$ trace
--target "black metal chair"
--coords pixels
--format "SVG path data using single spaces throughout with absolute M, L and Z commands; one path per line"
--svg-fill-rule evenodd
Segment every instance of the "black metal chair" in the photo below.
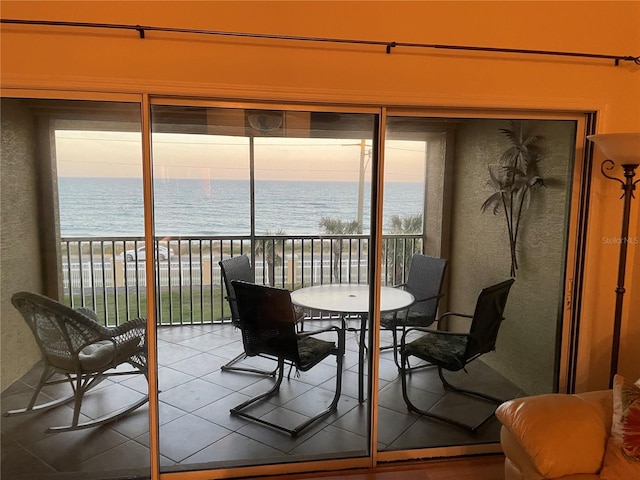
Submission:
M 233 281 L 239 281 L 251 283 L 255 283 L 255 277 L 250 264 L 249 257 L 245 254 L 233 257 L 218 262 L 221 268 L 223 278 L 227 294 L 226 298 L 230 306 L 232 323 L 239 329 L 240 323 L 238 309 L 233 285 Z M 240 366 L 233 366 L 247 358 L 246 353 L 242 352 L 222 366 L 220 370 L 229 371 L 244 372 L 270 376 L 275 376 L 277 369 L 271 370 L 265 370 L 256 368 Z M 298 321 L 304 317 L 304 311 L 295 306 L 296 317 Z
M 74 400 L 73 418 L 70 425 L 49 427 L 46 432 L 55 432 L 75 430 L 97 426 L 111 422 L 135 410 L 148 401 L 148 395 L 134 403 L 108 415 L 83 423 L 78 423 L 84 394 L 106 378 L 119 375 L 143 374 L 147 378 L 146 320 L 142 318 L 135 319 L 113 328 L 107 328 L 99 324 L 95 312 L 85 308 L 75 309 L 39 294 L 20 291 L 12 296 L 12 303 L 22 315 L 32 331 L 43 358 L 44 368 L 39 382 L 26 408 L 5 412 L 4 417 L 48 410 Z M 44 386 L 65 383 L 71 384 L 73 395 L 39 405 L 34 404 Z M 122 371 L 109 371 L 125 363 L 130 364 L 134 370 Z M 56 374 L 63 374 L 64 378 L 59 378 Z
M 383 313 L 381 317 L 381 328 L 392 332 L 393 344 L 382 349 L 392 348 L 396 365 L 401 368 L 398 358 L 398 329 L 403 333 L 407 327 L 429 327 L 436 319 L 439 301 L 442 296 L 442 285 L 447 263 L 446 259 L 432 257 L 416 253 L 412 258 L 406 283 L 397 286 L 412 294 L 416 300 L 409 309 L 396 312 Z
M 419 408 L 409 398 L 407 388 L 407 375 L 412 374 L 409 364 L 409 357 L 413 356 L 437 366 L 439 376 L 445 389 L 477 397 L 499 404 L 504 401 L 486 394 L 453 386 L 444 377 L 443 370 L 454 371 L 465 369 L 466 365 L 484 354 L 494 350 L 509 292 L 514 280 L 513 278 L 483 289 L 478 296 L 474 314 L 468 315 L 450 312 L 442 315 L 438 321 L 438 331 L 421 327 L 408 328 L 402 336 L 400 345 L 402 393 L 409 410 L 430 417 L 473 431 L 477 430 L 491 415 L 475 425 L 471 426 L 457 421 Z M 443 321 L 452 316 L 472 319 L 468 333 L 456 333 L 441 330 Z M 407 343 L 407 336 L 416 331 L 427 333 L 414 340 Z
M 240 328 L 240 322 L 235 292 L 232 281 L 241 281 L 251 283 L 255 283 L 255 278 L 247 255 L 239 255 L 218 262 L 221 268 L 223 278 L 227 294 L 226 298 L 230 306 L 232 323 L 238 328 Z M 250 367 L 236 366 L 235 365 L 248 357 L 243 351 L 220 368 L 223 371 L 233 371 L 253 373 L 262 375 L 275 376 L 277 369 L 269 370 L 264 370 Z
M 244 350 L 248 356 L 265 355 L 275 356 L 278 361 L 278 375 L 271 389 L 234 407 L 230 411 L 232 415 L 237 415 L 288 433 L 293 437 L 318 420 L 336 410 L 341 391 L 343 358 L 345 349 L 345 332 L 343 327 L 332 326 L 311 332 L 296 333 L 296 318 L 289 291 L 245 282 L 233 281 L 240 321 Z M 284 376 L 285 361 L 290 362 L 300 371 L 305 372 L 317 365 L 330 355 L 335 355 L 337 365 L 335 394 L 329 406 L 311 418 L 292 428 L 270 422 L 250 414 L 244 410 L 259 401 L 267 399 L 278 392 Z M 335 332 L 337 336 L 337 343 L 313 337 L 323 332 Z

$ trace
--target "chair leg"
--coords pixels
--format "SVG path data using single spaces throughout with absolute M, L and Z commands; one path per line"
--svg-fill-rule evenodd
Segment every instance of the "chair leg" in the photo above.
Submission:
M 392 335 L 392 345 L 385 346 L 380 348 L 381 351 L 393 349 L 393 358 L 397 368 L 400 373 L 401 369 L 401 366 L 398 355 L 399 346 L 398 343 L 398 337 L 396 328 L 395 326 L 389 329 Z
M 76 383 L 74 389 L 74 406 L 73 417 L 71 426 L 74 427 L 78 425 L 80 411 L 81 409 L 82 399 L 85 392 L 90 386 L 90 382 L 87 382 L 86 385 L 87 386 L 83 385 L 82 376 L 77 374 L 76 379 Z
M 44 433 L 54 433 L 59 432 L 72 431 L 89 428 L 109 423 L 129 414 L 130 413 L 148 402 L 148 395 L 145 396 L 133 404 L 130 405 L 110 414 L 88 422 L 83 423 L 79 423 L 75 419 L 73 424 L 68 426 L 63 426 L 49 427 Z
M 450 418 L 427 411 L 416 406 L 410 399 L 408 393 L 406 376 L 409 371 L 406 367 L 408 363 L 407 355 L 401 354 L 401 362 L 402 366 L 401 377 L 402 395 L 409 411 L 414 412 L 422 416 L 428 417 L 442 422 L 447 423 L 471 432 L 474 433 L 492 416 L 487 417 L 481 422 L 475 426 L 471 426 Z M 439 374 L 441 370 L 439 366 Z
M 50 385 L 57 384 L 69 381 L 68 379 L 65 379 L 53 382 L 47 382 L 55 372 L 55 368 L 49 366 L 45 366 L 40 379 L 26 408 L 11 410 L 3 413 L 4 417 L 26 414 L 34 412 L 39 412 L 48 410 L 67 403 L 74 399 L 76 395 L 71 395 L 52 401 L 36 405 L 34 405 L 40 392 L 45 385 L 52 384 Z
M 146 403 L 149 399 L 147 394 L 139 400 L 132 404 L 124 407 L 116 411 L 95 419 L 82 423 L 78 422 L 81 411 L 82 402 L 85 394 L 99 384 L 110 375 L 103 372 L 98 373 L 90 376 L 77 376 L 74 388 L 74 408 L 73 419 L 70 425 L 49 427 L 44 433 L 53 433 L 80 430 L 106 424 L 114 421 L 130 413 Z M 148 382 L 147 370 L 146 369 L 130 374 L 143 374 Z
M 269 371 L 265 370 L 248 367 L 238 367 L 232 366 L 235 364 L 247 358 L 246 353 L 242 352 L 223 366 L 221 366 L 221 371 L 232 371 L 252 373 L 269 376 L 275 377 L 278 370 L 277 366 L 273 371 Z
M 278 392 L 284 376 L 284 359 L 279 358 L 278 361 L 278 368 L 277 366 L 278 375 L 274 384 L 271 389 L 236 406 L 230 409 L 230 414 L 235 415 L 255 421 L 290 433 L 290 430 L 259 418 L 242 411 L 247 407 L 257 402 L 273 395 Z
M 99 373 L 89 377 L 77 376 L 68 376 L 64 379 L 48 382 L 49 378 L 55 373 L 55 368 L 49 366 L 45 369 L 30 401 L 26 408 L 4 412 L 2 416 L 11 416 L 44 411 L 57 407 L 74 400 L 73 417 L 70 425 L 49 427 L 44 433 L 63 432 L 89 428 L 108 423 L 128 414 L 148 402 L 148 396 L 145 396 L 133 404 L 122 408 L 115 412 L 87 422 L 79 423 L 82 403 L 85 394 L 103 381 L 109 374 Z M 35 401 L 43 386 L 59 384 L 69 382 L 74 394 L 49 402 L 34 406 Z M 146 369 L 133 374 L 143 374 L 147 377 Z
M 341 392 L 342 380 L 343 354 L 339 354 L 337 357 L 336 389 L 331 404 L 321 412 L 292 429 L 265 420 L 254 416 L 243 411 L 247 407 L 259 401 L 269 397 L 277 393 L 283 380 L 285 363 L 283 359 L 278 359 L 278 375 L 274 386 L 269 390 L 230 409 L 230 413 L 259 423 L 287 433 L 294 438 L 298 436 L 301 432 L 321 418 L 336 410 Z
M 505 400 L 500 399 L 480 392 L 469 390 L 454 386 L 447 381 L 444 376 L 441 367 L 438 367 L 438 373 L 441 380 L 445 389 L 460 393 L 481 398 L 488 401 L 499 404 L 503 403 Z
M 298 436 L 302 431 L 320 419 L 336 410 L 341 393 L 342 379 L 343 355 L 339 354 L 336 359 L 337 365 L 336 385 L 333 399 L 330 405 L 325 409 L 306 421 L 302 423 L 290 431 L 290 435 L 294 438 Z

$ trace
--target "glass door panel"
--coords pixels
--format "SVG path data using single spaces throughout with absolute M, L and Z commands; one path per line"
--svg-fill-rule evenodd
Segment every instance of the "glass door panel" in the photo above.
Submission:
M 437 274 L 406 254 L 403 267 L 392 275 L 394 283 L 408 282 L 417 298 L 439 293 L 436 313 L 414 308 L 382 323 L 381 346 L 391 345 L 394 328 L 398 339 L 396 348 L 383 349 L 380 358 L 380 376 L 378 440 L 387 451 L 499 442 L 499 424 L 492 414 L 500 402 L 517 396 L 553 392 L 556 387 L 558 328 L 561 319 L 568 220 L 568 205 L 574 158 L 575 122 L 552 120 L 444 119 L 391 117 L 387 118 L 387 145 L 385 153 L 385 209 L 393 194 L 387 186 L 402 161 L 393 149 L 401 142 L 412 145 L 422 158 L 414 168 L 416 178 L 424 178 L 423 244 L 407 253 L 415 252 L 446 260 L 446 272 L 441 283 L 433 281 Z M 495 327 L 483 330 L 475 305 L 483 289 L 512 278 L 516 280 L 508 295 L 503 323 L 497 313 Z M 472 327 L 474 331 L 498 332 L 497 341 L 488 335 L 467 347 L 468 337 L 450 335 L 468 333 Z M 449 335 L 431 334 L 414 328 L 423 326 L 444 331 Z M 458 390 L 453 387 L 491 396 L 494 401 Z M 470 317 L 446 316 L 446 312 L 464 313 Z M 397 221 L 397 225 L 408 228 L 414 223 Z
M 71 363 L 75 357 L 82 367 L 79 375 L 71 364 L 49 363 L 52 357 L 44 353 L 42 362 L 31 332 L 16 324 L 11 330 L 23 333 L 11 342 L 2 336 L 3 364 L 9 351 L 18 361 L 14 366 L 29 370 L 2 393 L 3 409 L 25 407 L 46 365 L 54 365 L 52 380 L 60 379 L 61 383 L 45 386 L 36 400 L 37 404 L 70 396 L 70 401 L 40 413 L 2 417 L 3 457 L 2 476 L 9 478 L 36 475 L 40 478 L 57 478 L 70 472 L 83 472 L 88 477 L 120 475 L 148 476 L 150 452 L 141 439 L 148 435 L 148 389 L 144 345 L 146 309 L 145 266 L 127 259 L 143 232 L 142 157 L 140 105 L 133 103 L 20 99 L 2 99 L 3 123 L 3 232 L 7 231 L 4 205 L 14 204 L 25 235 L 12 240 L 3 234 L 3 247 L 13 242 L 13 255 L 20 266 L 17 270 L 3 260 L 3 274 L 14 269 L 14 289 L 44 291 L 62 304 L 57 307 L 60 324 L 71 330 L 77 349 L 58 344 L 58 359 L 68 354 Z M 5 178 L 13 178 L 20 194 L 6 199 Z M 83 395 L 76 395 L 80 414 L 75 422 L 73 392 L 78 390 L 78 376 L 82 382 Z M 3 332 L 13 320 L 18 321 L 17 312 L 8 310 L 3 317 Z M 5 441 L 12 449 L 9 455 L 16 460 L 7 465 L 4 458 Z M 42 344 L 51 346 L 54 342 L 53 328 Z M 136 409 L 123 416 L 117 416 L 118 411 L 138 405 Z M 40 326 L 48 325 L 43 313 Z M 64 374 L 69 374 L 72 382 L 64 381 Z M 70 308 L 82 309 L 80 313 L 69 312 Z
M 237 302 L 242 313 L 240 296 L 229 292 L 222 273 L 233 279 L 234 261 L 241 261 L 242 278 L 259 292 L 283 293 L 288 306 L 303 287 L 360 284 L 367 299 L 370 217 L 371 153 L 375 116 L 367 114 L 164 105 L 152 105 L 152 136 L 155 224 L 158 252 L 168 251 L 166 258 L 157 258 L 159 290 L 158 348 L 160 396 L 160 450 L 164 472 L 235 466 L 245 466 L 366 456 L 369 445 L 365 404 L 358 401 L 360 378 L 366 391 L 366 367 L 359 368 L 362 337 L 354 331 L 368 315 L 368 302 L 356 312 L 303 308 L 300 300 L 292 313 L 291 332 L 308 332 L 336 326 L 320 335 L 319 340 L 336 344 L 330 351 L 343 349 L 341 338 L 346 334 L 342 372 L 338 371 L 337 355 L 331 354 L 312 367 L 290 368 L 292 358 L 289 352 L 278 391 L 246 407 L 240 405 L 275 387 L 278 351 L 253 350 L 244 344 L 239 322 L 229 302 Z M 298 432 L 291 432 L 327 407 L 332 410 Z M 335 395 L 339 377 L 341 394 Z

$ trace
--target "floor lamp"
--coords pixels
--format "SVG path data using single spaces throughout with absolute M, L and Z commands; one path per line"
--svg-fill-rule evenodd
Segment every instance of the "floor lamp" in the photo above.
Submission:
M 617 372 L 619 352 L 623 301 L 625 290 L 624 286 L 627 250 L 629 239 L 628 235 L 630 210 L 635 188 L 640 179 L 634 181 L 635 171 L 640 163 L 640 133 L 615 133 L 593 135 L 586 137 L 600 148 L 607 158 L 601 165 L 601 172 L 607 178 L 619 182 L 623 191 L 622 197 L 624 201 L 620 241 L 620 247 L 616 296 L 610 376 L 610 387 L 612 387 L 614 377 Z M 616 162 L 623 168 L 623 179 L 612 176 L 607 173 L 612 171 L 616 167 Z

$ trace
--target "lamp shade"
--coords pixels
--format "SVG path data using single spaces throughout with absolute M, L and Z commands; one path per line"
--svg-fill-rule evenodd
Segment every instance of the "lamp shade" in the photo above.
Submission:
M 619 164 L 640 164 L 640 133 L 611 133 L 607 134 L 600 134 L 587 136 L 587 138 L 598 146 L 609 160 L 612 160 Z

